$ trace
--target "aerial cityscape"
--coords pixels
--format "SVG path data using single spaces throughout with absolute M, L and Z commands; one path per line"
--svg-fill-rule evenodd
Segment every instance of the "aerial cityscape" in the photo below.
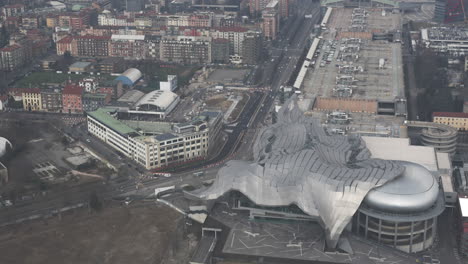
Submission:
M 468 31 L 468 0 L 23 0 L 1 0 L 0 5 L 0 263 L 35 263 L 268 264 L 468 264 Z

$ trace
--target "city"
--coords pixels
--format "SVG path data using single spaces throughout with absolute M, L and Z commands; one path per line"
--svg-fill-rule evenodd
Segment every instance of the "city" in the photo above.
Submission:
M 385 263 L 468 264 L 468 90 L 468 31 L 465 0 L 77 0 L 5 0 L 0 2 L 0 263 L 119 263 L 204 264 L 291 263 L 370 264 Z

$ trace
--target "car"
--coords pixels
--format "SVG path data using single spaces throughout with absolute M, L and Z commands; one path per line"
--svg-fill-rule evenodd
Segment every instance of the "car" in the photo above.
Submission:
M 86 139 L 86 142 L 90 143 L 91 142 L 90 139 Z

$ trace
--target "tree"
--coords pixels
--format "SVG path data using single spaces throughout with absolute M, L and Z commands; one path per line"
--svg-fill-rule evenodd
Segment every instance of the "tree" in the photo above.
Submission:
M 1 48 L 5 46 L 9 43 L 9 34 L 4 24 L 0 30 L 0 48 Z
M 97 191 L 92 191 L 90 195 L 90 199 L 89 204 L 92 209 L 96 211 L 98 211 L 102 210 L 103 205 L 102 202 L 98 196 L 96 192 Z

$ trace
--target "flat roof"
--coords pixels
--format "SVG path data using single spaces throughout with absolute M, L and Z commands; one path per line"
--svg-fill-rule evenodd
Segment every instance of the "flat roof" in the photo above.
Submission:
M 84 62 L 78 61 L 80 62 L 76 62 L 69 66 L 69 68 L 83 68 L 88 66 L 91 65 L 91 62 Z
M 410 138 L 399 138 L 379 137 L 363 136 L 362 138 L 370 152 L 372 158 L 378 158 L 386 160 L 398 160 L 411 162 L 419 164 L 423 166 L 431 172 L 437 172 L 438 169 L 434 147 L 422 146 L 418 146 L 410 145 Z
M 367 9 L 366 27 L 363 32 L 356 32 L 349 28 L 352 20 L 353 8 L 334 7 L 327 24 L 327 29 L 321 35 L 323 39 L 317 49 L 318 56 L 311 58 L 316 63 L 307 70 L 305 76 L 299 75 L 303 79 L 300 90 L 306 95 L 312 95 L 318 98 L 338 98 L 336 89 L 340 84 L 352 89 L 352 95 L 348 98 L 370 100 L 375 100 L 381 102 L 394 102 L 396 98 L 404 97 L 403 69 L 401 44 L 378 40 L 372 40 L 372 34 L 375 33 L 400 30 L 401 26 L 400 15 L 387 12 L 387 16 L 382 16 L 380 11 Z M 337 65 L 344 65 L 360 66 L 363 70 L 357 70 L 353 73 L 347 73 L 341 70 Z M 352 50 L 352 45 L 345 41 L 350 38 L 361 38 L 360 48 L 358 52 Z M 379 68 L 380 59 L 385 59 L 385 64 Z M 355 77 L 347 79 L 347 76 Z M 345 52 L 345 48 L 350 50 Z M 298 81 L 295 86 L 299 85 Z
M 95 111 L 90 112 L 86 112 L 89 116 L 104 124 L 106 126 L 118 133 L 122 135 L 125 135 L 131 133 L 138 133 L 136 130 L 125 124 L 120 121 L 109 114 L 109 112 L 115 112 L 116 110 L 117 109 L 109 108 L 100 108 Z
M 173 124 L 169 122 L 159 122 L 147 121 L 125 120 L 119 120 L 123 123 L 135 129 L 142 130 L 144 134 L 145 133 L 152 134 L 158 134 L 171 133 L 172 131 L 172 126 Z

